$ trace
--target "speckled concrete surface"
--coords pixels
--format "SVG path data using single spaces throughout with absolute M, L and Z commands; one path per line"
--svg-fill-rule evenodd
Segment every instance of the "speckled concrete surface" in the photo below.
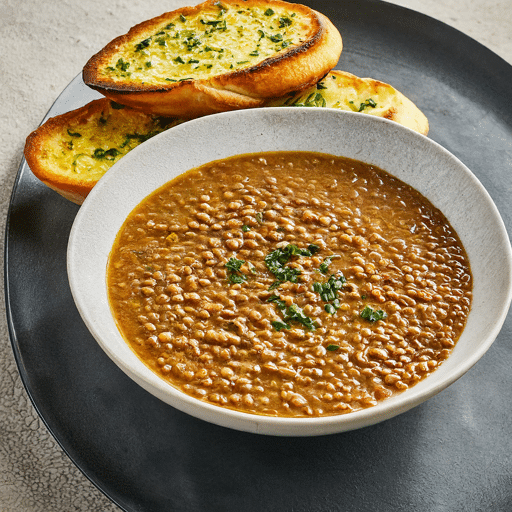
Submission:
M 0 0 L 0 40 L 3 51 L 0 60 L 0 135 L 2 143 L 0 150 L 0 224 L 3 233 L 10 194 L 22 155 L 25 138 L 40 122 L 60 92 L 80 71 L 88 58 L 116 35 L 123 33 L 135 23 L 194 1 L 174 0 L 113 0 L 109 2 L 102 0 L 21 0 Z M 21 383 L 8 337 L 4 314 L 0 321 L 0 512 L 69 512 L 74 511 L 105 512 L 119 510 L 87 480 L 60 449 L 37 415 Z M 461 0 L 447 4 L 444 0 L 395 0 L 396 4 L 418 11 L 447 23 L 479 41 L 512 64 L 512 1 Z M 4 310 L 3 291 L 0 296 L 1 306 Z

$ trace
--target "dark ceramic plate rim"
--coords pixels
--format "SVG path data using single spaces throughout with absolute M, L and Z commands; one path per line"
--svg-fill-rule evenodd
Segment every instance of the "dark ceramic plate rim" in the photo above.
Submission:
M 11 276 L 10 259 L 11 239 L 13 232 L 11 224 L 13 204 L 16 198 L 19 185 L 23 182 L 24 177 L 29 170 L 26 161 L 22 159 L 12 192 L 5 230 L 4 269 L 4 277 L 7 323 L 10 338 L 15 358 L 23 384 L 35 409 L 51 434 L 72 461 L 90 481 L 114 503 L 122 509 L 128 512 L 136 509 L 124 502 L 123 496 L 113 489 L 91 468 L 91 464 L 75 452 L 70 433 L 63 432 L 58 425 L 53 425 L 53 418 L 47 416 L 44 411 L 45 403 L 36 399 L 30 382 L 31 370 L 24 358 L 18 339 L 17 327 L 13 319 L 13 311 L 17 311 L 12 299 L 11 286 L 8 280 Z M 484 46 L 460 32 L 437 20 L 402 7 L 375 0 L 360 0 L 359 10 L 369 9 L 395 16 L 397 20 L 408 21 L 413 26 L 425 25 L 432 29 L 429 33 L 432 38 L 448 46 L 452 45 L 458 52 L 466 53 L 468 63 L 477 64 L 482 75 L 496 76 L 500 74 L 503 78 L 503 83 L 493 79 L 485 85 L 499 96 L 505 98 L 505 84 L 512 82 L 512 66 Z M 54 103 L 43 121 L 49 117 L 57 107 L 61 107 L 62 96 L 77 82 L 78 76 L 61 94 Z M 502 113 L 504 117 L 512 119 L 512 108 L 504 106 Z M 304 2 L 321 11 L 322 0 Z M 339 10 L 354 8 L 348 7 L 340 2 Z M 344 43 L 347 48 L 349 44 L 344 38 Z

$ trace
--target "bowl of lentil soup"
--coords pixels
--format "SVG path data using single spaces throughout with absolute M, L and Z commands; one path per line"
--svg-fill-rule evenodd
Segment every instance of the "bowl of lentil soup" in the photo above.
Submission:
M 159 399 L 193 416 L 230 428 L 270 435 L 323 435 L 369 426 L 408 410 L 436 394 L 466 373 L 491 346 L 505 319 L 511 301 L 511 247 L 503 222 L 489 194 L 462 162 L 433 141 L 395 123 L 363 114 L 311 108 L 278 108 L 223 113 L 187 122 L 147 141 L 114 165 L 85 201 L 75 219 L 68 246 L 68 275 L 73 298 L 85 323 L 103 350 L 128 376 Z

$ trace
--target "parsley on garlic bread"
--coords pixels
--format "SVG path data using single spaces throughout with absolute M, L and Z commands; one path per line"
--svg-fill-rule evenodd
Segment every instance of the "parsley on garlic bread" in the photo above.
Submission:
M 70 112 L 51 118 L 28 136 L 25 147 L 24 154 L 32 173 L 49 187 L 76 204 L 81 204 L 92 188 L 111 166 L 123 156 L 141 143 L 155 135 L 181 122 L 177 119 L 160 118 L 134 110 L 112 102 L 106 98 L 102 98 Z
M 222 111 L 262 106 L 269 98 L 277 97 L 314 85 L 337 64 L 342 48 L 342 37 L 329 19 L 306 6 L 277 0 L 209 0 L 196 6 L 181 8 L 136 25 L 128 33 L 113 40 L 87 62 L 83 71 L 84 83 L 112 100 L 152 114 L 190 118 Z
M 273 100 L 266 106 L 297 106 L 337 108 L 342 110 L 359 112 L 385 118 L 396 122 L 414 130 L 424 135 L 428 135 L 429 127 L 428 120 L 421 110 L 408 98 L 389 84 L 370 78 L 360 78 L 348 72 L 333 70 L 326 77 L 310 88 L 297 93 L 292 93 L 286 97 Z

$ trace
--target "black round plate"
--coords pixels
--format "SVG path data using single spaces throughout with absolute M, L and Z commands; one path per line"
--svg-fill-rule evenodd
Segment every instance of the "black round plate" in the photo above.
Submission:
M 509 316 L 498 338 L 483 359 L 462 379 L 421 406 L 376 426 L 343 434 L 312 438 L 274 438 L 243 433 L 208 424 L 169 407 L 137 386 L 108 359 L 86 329 L 74 305 L 67 282 L 66 249 L 69 232 L 78 207 L 63 199 L 36 180 L 23 160 L 13 192 L 6 234 L 5 267 L 7 313 L 12 345 L 23 381 L 36 409 L 55 438 L 84 474 L 125 511 L 281 511 L 405 511 L 510 511 L 512 506 L 512 379 L 511 321 Z M 343 34 L 344 50 L 337 68 L 389 82 L 413 100 L 428 116 L 431 126 L 430 137 L 455 154 L 476 174 L 493 197 L 509 229 L 511 224 L 512 118 L 512 66 L 470 38 L 440 22 L 397 6 L 372 0 L 349 1 L 310 0 L 306 3 L 330 17 Z M 77 77 L 58 99 L 47 115 L 52 116 L 80 106 L 97 96 Z

